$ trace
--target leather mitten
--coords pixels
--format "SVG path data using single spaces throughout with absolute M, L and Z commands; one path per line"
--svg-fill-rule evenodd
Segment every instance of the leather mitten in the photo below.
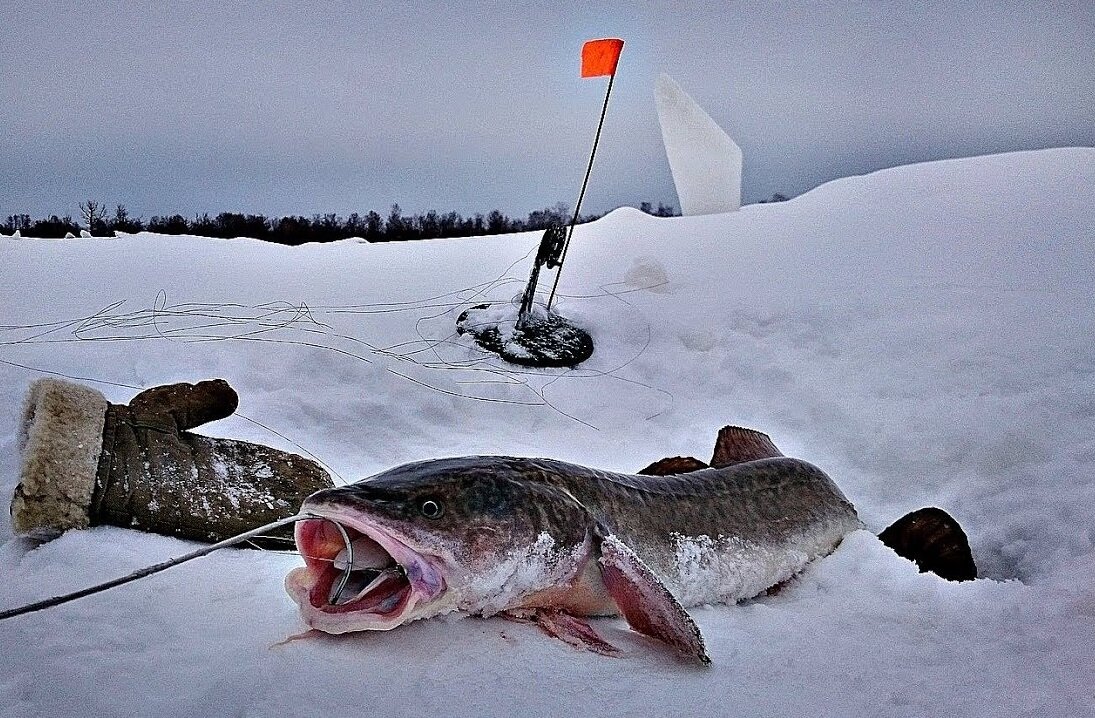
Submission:
M 79 384 L 49 378 L 36 381 L 28 393 L 20 442 L 22 461 L 20 478 L 10 507 L 14 532 L 46 540 L 68 529 L 108 524 L 212 543 L 295 514 L 308 494 L 334 485 L 328 475 L 315 461 L 259 444 L 192 434 L 190 429 L 234 413 L 239 398 L 224 379 L 155 387 L 137 394 L 128 405 L 110 404 L 100 392 Z

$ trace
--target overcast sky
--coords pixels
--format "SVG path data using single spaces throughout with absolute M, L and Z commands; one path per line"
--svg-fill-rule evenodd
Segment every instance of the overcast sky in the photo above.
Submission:
M 466 214 L 498 208 L 512 215 L 576 199 L 607 80 L 578 78 L 579 50 L 584 39 L 616 35 L 626 41 L 585 211 L 601 211 L 646 200 L 677 204 L 657 123 L 652 87 L 657 73 L 667 72 L 740 144 L 745 156 L 744 199 L 748 203 L 778 192 L 793 196 L 830 179 L 915 161 L 1054 146 L 1095 145 L 1095 1 L 1066 2 L 612 2 L 550 3 L 480 2 L 161 2 L 0 0 L 0 218 L 15 213 L 76 215 L 82 199 L 125 204 L 134 216 L 234 211 L 273 215 L 381 211 L 396 201 L 408 212 L 456 210 Z

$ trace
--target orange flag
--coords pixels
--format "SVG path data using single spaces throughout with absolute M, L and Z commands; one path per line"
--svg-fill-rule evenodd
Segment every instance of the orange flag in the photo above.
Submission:
M 582 47 L 581 77 L 584 78 L 611 75 L 615 74 L 620 54 L 624 43 L 623 39 L 607 38 L 587 41 Z

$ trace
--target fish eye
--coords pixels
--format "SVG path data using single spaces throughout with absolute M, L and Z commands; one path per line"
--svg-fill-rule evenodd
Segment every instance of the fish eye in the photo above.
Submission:
M 427 499 L 420 504 L 420 513 L 427 518 L 434 519 L 441 517 L 443 509 L 440 503 L 431 499 Z

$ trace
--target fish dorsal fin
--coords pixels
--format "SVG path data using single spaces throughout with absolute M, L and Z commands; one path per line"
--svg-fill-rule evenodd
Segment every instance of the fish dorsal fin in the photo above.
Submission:
M 708 468 L 708 464 L 692 457 L 677 456 L 664 458 L 653 463 L 638 472 L 639 475 L 665 476 L 691 472 Z
M 784 456 L 766 434 L 754 430 L 736 426 L 726 426 L 719 431 L 710 465 L 716 468 L 721 468 L 735 464 L 768 458 Z
M 612 534 L 600 537 L 600 559 L 601 575 L 606 589 L 631 627 L 638 632 L 662 641 L 677 649 L 681 654 L 706 665 L 710 663 L 702 635 L 696 623 L 667 588 L 633 550 Z

